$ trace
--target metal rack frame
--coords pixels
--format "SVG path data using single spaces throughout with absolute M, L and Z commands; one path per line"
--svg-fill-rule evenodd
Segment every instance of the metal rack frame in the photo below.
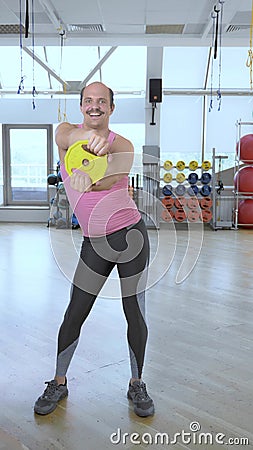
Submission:
M 215 230 L 222 229 L 233 229 L 233 206 L 227 215 L 228 216 L 224 219 L 225 215 L 223 211 L 223 220 L 222 217 L 222 205 L 225 211 L 225 205 L 229 204 L 233 205 L 234 199 L 234 195 L 222 195 L 221 192 L 232 188 L 229 186 L 219 186 L 219 180 L 217 180 L 216 169 L 216 162 L 219 161 L 219 169 L 218 173 L 220 173 L 220 165 L 222 160 L 229 157 L 225 155 L 216 155 L 216 148 L 213 148 L 212 159 L 212 189 L 213 211 L 213 215 L 212 219 L 210 223 L 211 227 Z M 219 194 L 219 187 L 222 190 Z
M 243 199 L 253 199 L 253 192 L 243 193 L 237 190 L 236 186 L 235 185 L 234 192 L 234 227 L 237 231 L 240 225 L 244 227 L 252 227 L 253 223 L 251 224 L 241 224 L 239 223 L 238 219 L 239 201 Z M 249 122 L 247 121 L 245 122 L 240 119 L 236 123 L 236 147 L 238 144 L 238 152 L 237 150 L 235 156 L 234 173 L 234 177 L 241 167 L 240 162 L 244 164 L 243 161 L 241 161 L 240 157 L 240 145 L 242 134 L 242 127 L 245 126 L 253 126 L 253 122 Z M 244 163 L 247 165 L 252 165 L 253 167 L 253 162 L 248 164 Z M 237 185 L 239 185 L 239 174 L 238 177 L 238 181 Z

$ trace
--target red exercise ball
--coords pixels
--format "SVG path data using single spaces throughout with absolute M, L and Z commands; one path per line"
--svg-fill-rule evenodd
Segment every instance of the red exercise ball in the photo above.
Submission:
M 247 225 L 248 224 L 253 224 L 253 199 L 247 199 L 240 201 L 238 207 L 238 223 Z
M 236 150 L 240 160 L 245 163 L 253 163 L 253 134 L 248 134 L 240 138 L 240 146 L 237 142 Z
M 253 193 L 253 166 L 245 166 L 237 171 L 234 178 L 234 185 L 236 190 L 246 195 L 252 195 Z

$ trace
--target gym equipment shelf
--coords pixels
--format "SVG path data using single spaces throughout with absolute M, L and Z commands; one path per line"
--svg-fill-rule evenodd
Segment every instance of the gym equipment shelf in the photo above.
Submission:
M 159 167 L 166 172 L 160 178 L 165 184 L 162 188 L 162 194 L 165 196 L 161 199 L 163 206 L 160 216 L 161 220 L 165 222 L 184 222 L 209 223 L 212 218 L 212 200 L 211 196 L 212 188 L 211 186 L 212 176 L 209 171 L 212 166 L 210 161 L 203 161 L 200 165 L 197 161 L 193 160 L 188 165 L 183 161 L 179 161 L 174 165 L 171 160 L 167 160 Z M 187 176 L 184 172 L 187 170 L 189 172 Z M 203 200 L 206 200 L 204 205 Z
M 239 190 L 240 186 L 239 180 L 240 178 L 239 174 L 239 170 L 244 167 L 248 166 L 253 168 L 253 161 L 251 160 L 245 161 L 241 154 L 241 148 L 242 128 L 249 126 L 253 127 L 253 122 L 245 122 L 240 119 L 236 123 L 236 131 L 237 129 L 236 138 L 236 149 L 234 171 L 234 178 L 237 173 L 237 180 L 234 187 L 234 203 L 233 226 L 237 230 L 239 226 L 248 227 L 253 227 L 253 223 L 239 223 L 239 201 L 244 200 L 253 199 L 253 191 L 247 192 L 242 192 Z

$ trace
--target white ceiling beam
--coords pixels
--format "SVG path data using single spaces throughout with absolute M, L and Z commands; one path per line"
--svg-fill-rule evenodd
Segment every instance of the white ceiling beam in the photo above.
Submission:
M 57 30 L 59 29 L 64 25 L 62 20 L 57 12 L 54 7 L 50 0 L 39 0 L 39 1 L 43 8 L 45 12 Z
M 42 68 L 46 70 L 48 74 L 49 74 L 58 81 L 61 85 L 67 89 L 71 87 L 70 86 L 68 83 L 55 73 L 56 72 L 52 69 L 46 64 L 36 55 L 27 47 L 23 47 L 23 50 L 39 64 Z
M 43 49 L 45 57 L 46 62 L 48 65 L 47 53 L 46 48 L 47 47 L 43 46 Z M 48 71 L 48 74 L 49 86 L 51 90 L 52 88 L 51 76 L 49 72 Z
M 105 61 L 106 61 L 117 48 L 117 46 L 114 46 L 109 49 L 109 50 L 104 56 L 95 66 L 90 72 L 87 76 L 80 84 L 80 89 L 82 89 L 82 87 L 86 86 L 87 82 L 93 77 L 98 70 L 100 70 Z
M 217 92 L 218 88 L 219 87 L 213 87 L 212 92 L 211 89 L 164 89 L 163 92 L 164 95 L 174 95 L 179 96 L 177 95 L 189 96 L 193 95 L 194 96 L 211 95 L 213 93 Z M 252 90 L 246 89 L 238 89 L 234 88 L 236 89 L 225 89 L 221 90 L 221 95 L 224 96 L 249 96 L 253 97 L 253 95 Z
M 207 38 L 208 35 L 210 31 L 213 26 L 213 19 L 211 18 L 208 23 L 207 23 L 201 36 L 201 38 L 202 40 Z
M 218 88 L 213 88 L 213 90 L 207 89 L 163 89 L 162 93 L 166 96 L 203 96 L 210 95 L 215 92 L 216 92 Z M 252 90 L 248 89 L 239 89 L 235 88 L 233 89 L 224 89 L 220 92 L 222 96 L 239 96 L 243 97 L 248 96 L 253 98 Z M 68 91 L 66 92 L 47 89 L 37 91 L 37 95 L 49 96 L 56 95 L 75 95 L 79 96 L 79 91 Z M 145 93 L 142 91 L 114 91 L 114 95 L 129 95 L 144 96 Z M 13 95 L 17 97 L 17 98 L 21 96 L 17 94 L 17 90 L 7 89 L 0 89 L 0 95 Z M 32 94 L 32 90 L 23 90 L 21 97 Z
M 44 90 L 40 90 L 36 91 L 37 95 L 43 95 L 48 96 L 57 95 L 62 95 L 66 96 L 71 95 L 75 95 L 79 96 L 80 94 L 79 90 L 69 90 L 65 92 L 51 89 L 42 89 Z M 132 91 L 134 90 L 125 91 L 121 90 L 123 91 L 114 91 L 114 96 L 121 95 L 128 95 L 126 96 L 133 95 L 139 97 L 144 97 L 145 93 L 144 91 Z M 0 95 L 13 95 L 18 96 L 17 91 L 18 90 L 6 89 L 0 88 Z M 34 92 L 31 90 L 26 90 L 22 91 L 22 96 L 31 94 Z

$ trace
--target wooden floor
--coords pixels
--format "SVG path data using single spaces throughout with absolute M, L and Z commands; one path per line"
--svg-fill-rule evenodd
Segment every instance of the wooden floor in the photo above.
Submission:
M 0 262 L 1 297 L 0 306 L 0 376 L 1 396 L 0 419 L 0 449 L 9 450 L 23 449 L 36 450 L 94 450 L 134 448 L 217 449 L 223 448 L 215 440 L 217 433 L 224 433 L 224 442 L 233 437 L 239 449 L 253 449 L 253 430 L 252 426 L 253 408 L 253 300 L 252 278 L 253 260 L 253 230 L 221 230 L 216 232 L 206 227 L 203 236 L 201 229 L 192 232 L 165 227 L 157 233 L 149 231 L 152 249 L 152 260 L 147 299 L 147 313 L 149 328 L 149 336 L 144 373 L 144 379 L 155 402 L 156 412 L 155 417 L 143 419 L 135 416 L 126 397 L 127 384 L 130 375 L 126 339 L 126 327 L 119 297 L 117 274 L 114 272 L 96 303 L 82 331 L 80 342 L 68 373 L 69 396 L 51 415 L 44 417 L 33 415 L 33 403 L 44 389 L 44 381 L 53 378 L 57 334 L 69 297 L 70 280 L 74 270 L 81 240 L 80 230 L 50 230 L 43 224 L 15 224 L 1 223 L 0 228 L 1 257 Z M 161 442 L 157 433 L 167 433 L 172 440 L 175 433 L 190 432 L 190 425 L 193 429 L 188 440 L 178 436 L 177 444 Z M 208 442 L 200 444 L 200 432 L 210 433 Z M 112 436 L 118 429 L 122 437 Z M 178 271 L 185 255 L 184 267 Z

